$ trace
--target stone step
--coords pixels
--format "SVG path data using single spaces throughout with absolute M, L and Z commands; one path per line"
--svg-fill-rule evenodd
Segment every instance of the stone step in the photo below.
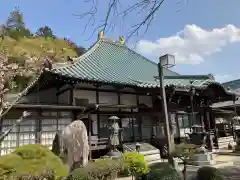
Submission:
M 229 137 L 224 137 L 218 138 L 218 142 L 224 142 L 229 141 L 227 142 L 231 141 L 235 141 L 234 140 L 233 136 L 227 136 Z
M 148 155 L 144 156 L 144 159 L 148 162 L 157 160 L 161 160 L 160 154 L 151 154 L 153 155 Z
M 236 145 L 235 144 L 233 136 L 228 136 L 230 137 L 222 137 L 218 139 L 218 144 L 219 148 L 227 148 L 230 142 L 232 145 Z

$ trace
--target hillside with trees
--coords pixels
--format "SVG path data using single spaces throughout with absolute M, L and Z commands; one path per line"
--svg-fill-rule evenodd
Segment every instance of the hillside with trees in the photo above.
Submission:
M 75 57 L 79 56 L 85 52 L 84 48 L 79 46 L 75 43 L 71 41 L 66 38 L 62 38 L 55 36 L 51 28 L 47 26 L 39 27 L 38 32 L 33 32 L 28 28 L 24 21 L 24 17 L 19 8 L 15 8 L 10 14 L 8 18 L 4 24 L 0 25 L 0 63 L 1 79 L 1 83 L 4 88 L 13 89 L 20 91 L 25 87 L 26 87 L 30 80 L 40 71 L 41 65 L 43 59 L 47 59 L 54 63 L 63 62 L 67 61 L 68 57 Z M 8 82 L 14 82 L 14 85 L 12 85 Z M 8 72 L 11 72 L 11 75 L 9 76 Z M 7 81 L 2 80 L 7 78 Z

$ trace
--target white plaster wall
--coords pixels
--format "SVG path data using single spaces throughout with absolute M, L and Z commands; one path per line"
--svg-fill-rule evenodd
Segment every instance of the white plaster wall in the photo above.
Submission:
M 91 136 L 92 144 L 95 144 L 97 142 L 98 136 L 98 129 L 97 125 L 98 125 L 97 115 L 95 114 L 93 114 L 91 115 L 92 119 L 92 134 L 94 135 Z
M 140 105 L 141 103 L 145 104 L 149 107 L 152 107 L 153 105 L 152 100 L 152 96 L 139 96 L 139 101 Z
M 117 105 L 118 103 L 118 97 L 117 93 L 101 92 L 99 92 L 99 103 L 102 104 L 108 104 Z M 119 109 L 113 108 L 100 108 L 100 111 L 115 111 Z
M 117 93 L 102 92 L 99 92 L 99 102 L 100 104 L 104 103 L 109 104 L 116 104 L 114 105 L 118 104 L 118 97 Z
M 137 104 L 137 100 L 136 95 L 126 94 L 121 94 L 121 96 L 120 100 L 121 104 L 128 105 L 136 106 Z
M 96 92 L 94 91 L 78 90 L 76 90 L 75 89 L 74 94 L 73 96 L 80 99 L 88 99 L 89 101 L 89 103 L 96 103 Z
M 95 136 L 96 135 L 98 134 L 98 130 L 97 123 L 98 125 L 97 115 L 95 114 L 93 114 L 91 115 L 92 119 L 92 132 Z

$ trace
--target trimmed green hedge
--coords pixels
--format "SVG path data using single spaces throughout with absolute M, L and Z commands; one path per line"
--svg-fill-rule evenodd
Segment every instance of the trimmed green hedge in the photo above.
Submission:
M 67 180 L 99 180 L 99 179 L 103 180 L 108 179 L 112 179 L 116 178 L 118 173 L 123 169 L 123 165 L 121 160 L 103 159 L 99 159 L 94 162 L 89 162 L 85 167 L 76 169 L 68 176 Z
M 149 172 L 149 169 L 147 163 L 144 158 L 144 155 L 140 154 L 136 152 L 125 152 L 123 156 L 124 168 L 124 174 L 127 174 L 133 176 L 140 176 Z
M 171 166 L 167 163 L 157 163 L 159 164 L 155 164 L 150 167 L 150 172 L 148 174 L 140 176 L 135 179 L 139 180 L 182 180 L 182 175 L 178 172 Z
M 6 177 L 17 177 L 29 175 L 39 176 L 48 172 L 47 174 L 51 176 L 51 171 L 54 177 L 57 178 L 61 176 L 67 176 L 68 172 L 68 168 L 62 162 L 60 158 L 56 156 L 48 149 L 47 148 L 37 144 L 33 144 L 31 145 L 27 145 L 17 148 L 15 151 L 8 155 L 0 157 L 0 179 L 5 176 Z

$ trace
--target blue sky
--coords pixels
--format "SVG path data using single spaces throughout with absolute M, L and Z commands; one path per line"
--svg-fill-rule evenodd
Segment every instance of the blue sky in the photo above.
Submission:
M 147 33 L 140 37 L 136 37 L 129 41 L 129 47 L 138 42 L 135 50 L 157 62 L 157 57 L 164 53 L 171 53 L 176 55 L 177 64 L 173 69 L 182 74 L 206 74 L 213 73 L 218 81 L 226 81 L 240 78 L 239 64 L 240 50 L 240 20 L 239 22 L 240 13 L 239 9 L 240 5 L 240 0 L 204 0 L 200 1 L 192 0 L 181 0 L 179 4 L 176 0 L 167 0 L 157 14 L 152 24 Z M 15 6 L 19 6 L 24 15 L 25 21 L 27 25 L 32 31 L 36 31 L 40 26 L 47 25 L 51 27 L 56 35 L 63 37 L 68 37 L 78 44 L 87 47 L 97 40 L 97 34 L 94 34 L 92 38 L 87 40 L 91 35 L 93 29 L 89 26 L 87 30 L 83 35 L 84 26 L 88 19 L 81 20 L 72 14 L 80 14 L 90 7 L 81 0 L 60 0 L 56 1 L 44 0 L 37 2 L 22 0 L 7 0 L 0 7 L 0 23 L 4 23 L 9 13 Z M 129 16 L 123 27 L 118 26 L 114 31 L 107 32 L 106 36 L 117 39 L 121 35 L 126 35 L 126 29 L 140 18 L 135 16 Z M 103 17 L 106 10 L 106 1 L 100 0 L 96 22 L 100 20 L 98 17 Z M 128 1 L 122 0 L 125 4 Z

